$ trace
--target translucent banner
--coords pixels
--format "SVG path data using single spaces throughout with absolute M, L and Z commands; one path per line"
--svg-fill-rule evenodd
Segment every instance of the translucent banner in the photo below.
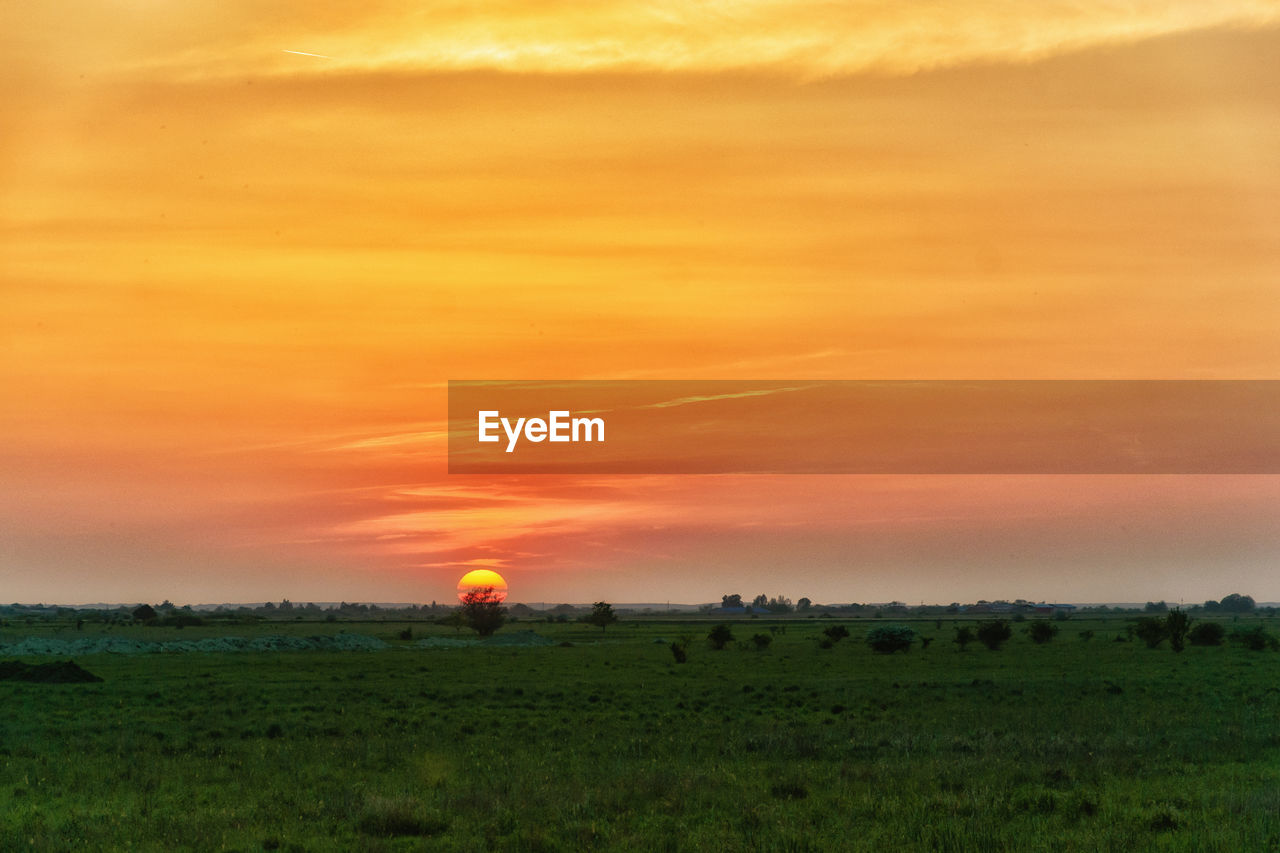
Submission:
M 1030 474 L 1280 474 L 1280 380 L 952 381 L 648 380 L 644 381 L 453 381 L 449 383 L 449 473 L 565 473 Z

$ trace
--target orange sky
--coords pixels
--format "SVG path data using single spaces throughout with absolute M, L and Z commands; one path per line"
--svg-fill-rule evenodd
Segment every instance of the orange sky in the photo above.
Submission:
M 475 478 L 444 473 L 445 382 L 470 378 L 1276 378 L 1280 372 L 1280 3 L 1134 2 L 1089 11 L 1070 3 L 648 3 L 339 4 L 189 3 L 136 3 L 9 4 L 0 14 L 0 423 L 0 575 L 11 601 L 449 600 L 465 567 L 499 567 L 517 600 L 707 601 L 731 591 L 841 601 L 1038 597 L 1080 601 L 1218 597 L 1234 590 L 1276 600 L 1280 477 Z

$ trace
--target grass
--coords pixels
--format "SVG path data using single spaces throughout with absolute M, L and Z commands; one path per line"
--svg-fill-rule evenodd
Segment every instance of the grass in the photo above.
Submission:
M 748 641 L 772 623 L 754 619 L 732 625 L 739 641 L 717 653 L 704 641 L 710 622 L 623 623 L 603 633 L 590 626 L 519 623 L 568 646 L 417 649 L 396 639 L 404 623 L 287 626 L 304 634 L 341 630 L 374 634 L 400 647 L 380 652 L 299 652 L 81 657 L 76 661 L 104 682 L 60 685 L 0 682 L 0 846 L 5 849 L 450 850 L 1152 850 L 1225 851 L 1280 849 L 1280 655 L 1234 647 L 1191 647 L 1180 654 L 1123 641 L 1124 621 L 1071 620 L 1052 641 L 1038 646 L 1020 629 L 1002 651 L 955 648 L 952 621 L 906 623 L 937 642 L 904 654 L 876 655 L 863 642 L 871 620 L 845 621 L 853 635 L 821 650 L 821 620 L 792 620 L 764 651 Z M 179 630 L 179 637 L 282 632 L 272 624 Z M 687 664 L 676 665 L 667 644 L 685 632 L 697 635 Z M 442 629 L 413 624 L 414 639 Z M 5 642 L 30 633 L 10 626 Z M 114 629 L 153 639 L 148 629 Z

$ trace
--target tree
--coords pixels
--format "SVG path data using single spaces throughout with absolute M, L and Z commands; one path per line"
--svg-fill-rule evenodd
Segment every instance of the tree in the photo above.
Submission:
M 722 607 L 727 609 L 730 608 L 738 608 L 743 606 L 742 598 L 740 594 L 722 595 Z
M 767 608 L 768 604 L 768 597 L 764 594 L 759 594 L 753 599 L 752 604 L 753 607 L 763 608 Z
M 602 632 L 611 624 L 617 622 L 617 617 L 613 612 L 611 604 L 601 601 L 593 604 L 593 609 L 591 613 L 585 617 L 585 621 L 591 624 L 601 627 Z
M 964 626 L 956 629 L 954 641 L 959 646 L 961 651 L 965 651 L 966 645 L 976 640 L 976 636 L 971 628 Z
M 781 614 L 792 612 L 792 604 L 790 599 L 781 595 L 768 599 L 767 606 L 772 613 Z
M 1175 608 L 1168 613 L 1165 618 L 1165 632 L 1170 639 L 1171 647 L 1174 652 L 1181 652 L 1184 647 L 1186 638 L 1190 629 L 1191 620 L 1181 609 Z
M 143 604 L 132 611 L 132 617 L 135 621 L 147 623 L 154 622 L 158 616 L 156 610 L 147 604 Z
M 806 597 L 802 597 L 797 603 L 797 610 L 800 612 L 806 612 L 811 608 L 812 604 L 811 600 Z
M 1247 613 L 1253 611 L 1256 605 L 1254 600 L 1251 596 L 1234 593 L 1223 598 L 1219 603 L 1220 608 L 1223 612 L 1234 613 Z
M 718 624 L 708 633 L 708 638 L 715 650 L 722 650 L 728 643 L 734 639 L 732 632 L 729 626 L 725 624 Z
M 470 589 L 462 597 L 461 611 L 464 616 L 465 624 L 474 630 L 482 637 L 491 636 L 506 621 L 507 609 L 501 605 L 501 599 L 492 587 Z
M 1167 612 L 1168 608 L 1167 603 L 1163 601 L 1155 602 L 1148 601 L 1143 610 L 1148 613 L 1162 613 Z
M 872 629 L 868 634 L 866 641 L 876 653 L 889 654 L 898 651 L 908 651 L 916 635 L 913 629 L 904 626 L 896 625 L 883 625 Z
M 976 631 L 976 638 L 990 650 L 997 651 L 1012 635 L 1012 630 L 1008 623 L 1003 620 L 991 620 L 979 624 Z

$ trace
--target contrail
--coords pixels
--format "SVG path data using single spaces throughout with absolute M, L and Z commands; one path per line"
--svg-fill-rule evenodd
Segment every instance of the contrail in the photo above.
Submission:
M 334 57 L 329 56 L 285 49 L 281 51 L 286 53 L 330 59 Z

